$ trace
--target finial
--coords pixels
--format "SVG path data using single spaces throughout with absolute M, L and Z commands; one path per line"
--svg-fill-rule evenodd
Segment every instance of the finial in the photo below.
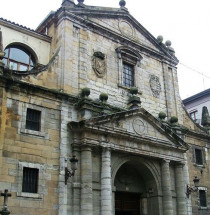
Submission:
M 119 4 L 121 7 L 125 7 L 126 3 L 126 1 L 124 0 L 120 0 Z
M 169 47 L 172 45 L 171 41 L 169 40 L 168 39 L 165 43 L 166 46 Z
M 171 46 L 172 44 L 170 40 L 167 40 L 165 43 L 166 46 L 170 52 L 170 53 L 174 55 L 175 53 L 174 47 L 173 49 Z
M 84 0 L 78 0 L 78 3 L 84 3 Z
M 163 36 L 161 35 L 160 34 L 157 38 L 158 42 L 161 44 L 163 41 Z

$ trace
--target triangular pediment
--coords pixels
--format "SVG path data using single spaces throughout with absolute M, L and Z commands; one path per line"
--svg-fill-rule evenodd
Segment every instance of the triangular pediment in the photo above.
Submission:
M 178 59 L 172 54 L 170 52 L 165 45 L 162 44 L 133 17 L 128 11 L 117 8 L 108 8 L 98 7 L 86 6 L 83 8 L 71 8 L 70 11 L 69 16 L 73 15 L 75 20 L 76 16 L 79 19 L 85 19 L 85 24 L 94 30 L 99 31 L 108 35 L 111 37 L 114 36 L 120 37 L 127 38 L 127 42 L 131 42 L 140 46 L 144 49 L 149 49 L 153 50 L 155 54 L 159 54 L 163 57 L 164 56 L 172 62 L 176 64 L 178 63 Z
M 155 51 L 163 53 L 162 52 L 162 50 L 160 50 L 158 46 L 153 43 L 146 37 L 145 33 L 140 30 L 142 29 L 138 29 L 134 26 L 132 21 L 131 20 L 127 20 L 123 18 L 113 19 L 115 18 L 105 18 L 89 17 L 89 21 L 90 19 L 92 22 L 102 26 L 109 29 L 114 32 L 115 32 L 120 35 L 126 37 L 127 39 L 145 46 L 155 50 Z
M 143 108 L 140 109 L 125 111 L 114 114 L 103 116 L 93 118 L 84 122 L 85 127 L 88 128 L 94 129 L 94 126 L 98 130 L 105 131 L 110 134 L 118 136 L 120 138 L 128 138 L 137 141 L 141 142 L 141 141 L 159 144 L 171 147 L 186 149 L 188 148 L 187 144 L 170 128 L 162 123 Z

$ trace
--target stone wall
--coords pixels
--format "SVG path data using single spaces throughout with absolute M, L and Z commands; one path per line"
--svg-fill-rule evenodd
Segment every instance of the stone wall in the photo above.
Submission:
M 12 198 L 9 199 L 9 207 L 13 214 L 19 215 L 20 214 L 50 214 L 54 215 L 58 213 L 59 204 L 58 199 L 59 162 L 60 150 L 59 146 L 60 140 L 60 113 L 59 102 L 54 98 L 41 94 L 30 91 L 30 89 L 21 90 L 17 87 L 6 91 L 1 84 L 0 92 L 1 92 L 1 116 L 0 120 L 1 134 L 1 150 L 0 187 L 3 189 L 8 189 L 12 194 Z M 23 167 L 27 167 L 39 169 L 39 181 L 38 192 L 37 194 L 25 193 L 22 192 L 22 187 Z M 41 131 L 39 132 L 28 130 L 24 127 L 26 112 L 26 108 L 30 108 L 42 111 L 42 116 Z M 4 204 L 0 198 L 0 205 Z

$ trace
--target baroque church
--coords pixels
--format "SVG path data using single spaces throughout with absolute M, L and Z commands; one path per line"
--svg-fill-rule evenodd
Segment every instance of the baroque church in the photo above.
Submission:
M 60 8 L 55 12 L 51 12 L 35 30 L 30 29 L 0 17 L 0 192 L 0 214 L 27 215 L 189 215 L 210 215 L 210 118 L 208 112 L 205 116 L 206 126 L 202 127 L 194 122 L 189 116 L 180 98 L 178 85 L 177 70 L 178 61 L 170 41 L 163 42 L 162 36 L 154 37 L 130 14 L 125 1 L 121 0 L 118 8 L 99 7 L 86 5 L 84 0 L 63 0 Z

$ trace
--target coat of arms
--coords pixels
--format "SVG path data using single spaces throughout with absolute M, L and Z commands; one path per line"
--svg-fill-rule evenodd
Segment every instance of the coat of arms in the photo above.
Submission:
M 105 54 L 104 54 L 101 52 L 94 52 L 94 54 L 92 60 L 92 65 L 93 69 L 98 77 L 102 78 L 105 75 L 106 71 L 106 65 Z
M 154 97 L 158 98 L 160 94 L 161 90 L 161 85 L 158 77 L 154 75 L 151 75 L 150 78 L 150 86 Z

